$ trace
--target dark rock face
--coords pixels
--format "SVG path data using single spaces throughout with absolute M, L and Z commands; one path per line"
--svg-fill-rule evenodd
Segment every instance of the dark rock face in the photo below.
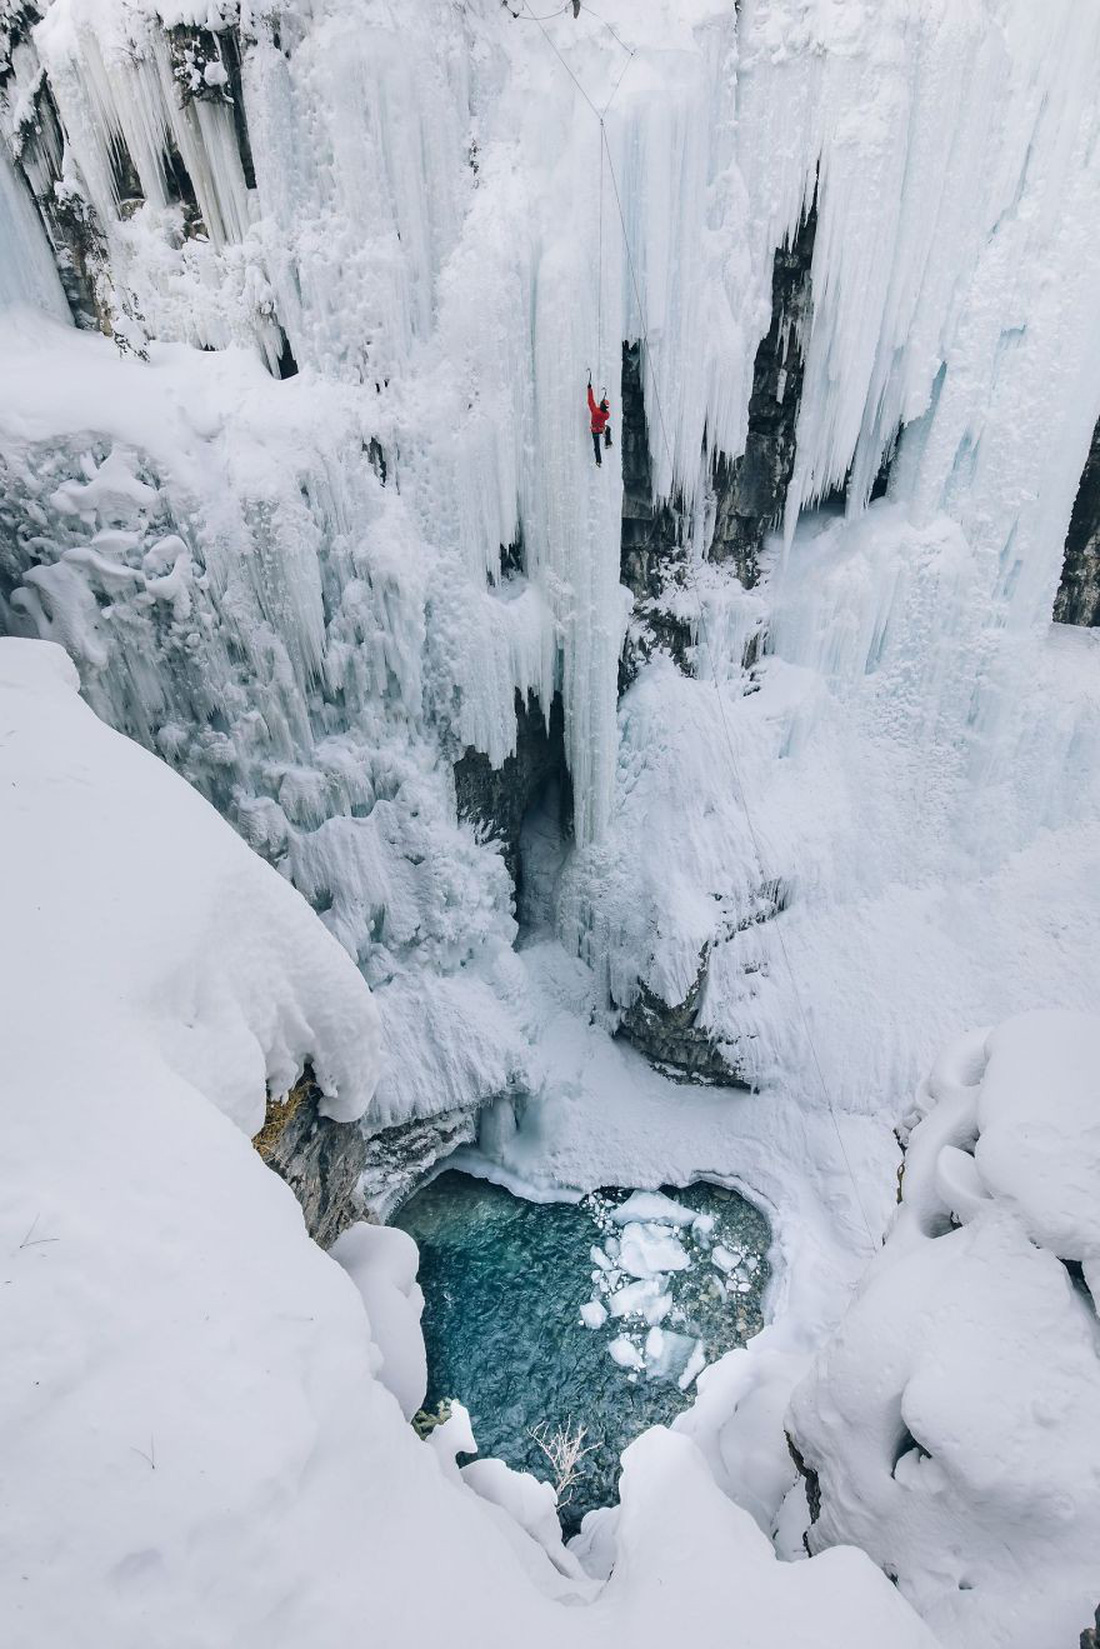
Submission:
M 693 985 L 682 1003 L 672 1007 L 643 986 L 634 1002 L 623 1014 L 616 1034 L 642 1051 L 654 1066 L 673 1079 L 697 1085 L 717 1085 L 747 1088 L 748 1084 L 711 1039 L 696 1023 L 706 974 L 705 954 Z
M 396 1210 L 425 1180 L 437 1164 L 459 1147 L 475 1141 L 480 1108 L 474 1107 L 424 1119 L 414 1119 L 370 1135 L 365 1141 L 366 1163 L 360 1183 L 360 1194 L 369 1217 L 379 1222 L 388 1221 Z
M 821 1509 L 821 1495 L 819 1474 L 807 1465 L 789 1432 L 786 1436 L 789 1451 L 796 1468 L 805 1483 L 808 1507 L 810 1512 L 811 1524 L 819 1520 Z
M 267 1165 L 289 1185 L 301 1205 L 309 1235 L 327 1250 L 344 1229 L 358 1221 L 384 1223 L 442 1159 L 477 1136 L 478 1106 L 425 1119 L 415 1119 L 369 1134 L 360 1122 L 340 1123 L 320 1114 L 321 1092 L 309 1067 L 283 1102 L 269 1100 L 264 1125 L 252 1142 Z
M 237 144 L 245 183 L 250 190 L 257 187 L 245 110 L 241 69 L 241 43 L 239 21 L 216 31 L 187 23 L 165 28 L 173 74 L 182 102 L 201 101 L 224 103 L 232 107 Z
M 790 245 L 776 249 L 773 269 L 771 326 L 756 351 L 745 452 L 732 460 L 722 453 L 715 454 L 713 471 L 716 511 L 710 558 L 719 561 L 731 561 L 744 588 L 752 588 L 758 579 L 758 559 L 766 534 L 781 517 L 794 468 L 796 431 L 804 369 L 802 347 L 812 302 L 811 267 L 816 229 L 816 205 L 811 206 Z
M 687 655 L 692 639 L 689 625 L 669 608 L 668 595 L 683 584 L 684 574 L 683 526 L 680 512 L 673 503 L 653 498 L 648 423 L 644 399 L 642 343 L 626 341 L 622 345 L 621 432 L 623 491 L 620 567 L 620 581 L 634 595 L 634 610 L 620 667 L 619 695 L 630 685 L 642 664 L 658 649 L 668 652 L 682 670 L 687 670 Z
M 1083 471 L 1067 534 L 1061 582 L 1055 601 L 1053 616 L 1055 621 L 1089 627 L 1100 625 L 1100 422 L 1094 430 L 1090 452 Z
M 302 1207 L 308 1232 L 323 1248 L 328 1248 L 346 1227 L 358 1220 L 372 1218 L 360 1195 L 359 1182 L 367 1162 L 367 1142 L 358 1123 L 339 1123 L 319 1114 L 320 1090 L 308 1069 L 283 1102 L 269 1101 L 264 1126 L 253 1142 L 264 1161 L 290 1186 Z
M 699 1085 L 718 1085 L 751 1090 L 751 1084 L 737 1064 L 733 1048 L 718 1043 L 698 1023 L 709 960 L 709 944 L 700 953 L 698 971 L 691 987 L 681 1004 L 671 1005 L 643 985 L 633 1003 L 622 1012 L 616 1034 L 631 1043 L 670 1078 Z M 780 881 L 763 884 L 758 891 L 753 910 L 737 924 L 735 932 L 772 919 L 786 907 L 789 892 Z
M 1100 1606 L 1096 1612 L 1094 1625 L 1087 1628 L 1080 1634 L 1080 1649 L 1100 1649 Z
M 520 833 L 526 815 L 553 782 L 559 784 L 563 829 L 572 818 L 572 792 L 565 758 L 563 710 L 560 696 L 554 696 L 548 727 L 541 709 L 533 699 L 525 701 L 516 693 L 517 748 L 496 770 L 486 755 L 470 747 L 454 765 L 458 816 L 481 826 L 488 838 L 502 842 L 503 856 L 518 895 L 521 885 Z

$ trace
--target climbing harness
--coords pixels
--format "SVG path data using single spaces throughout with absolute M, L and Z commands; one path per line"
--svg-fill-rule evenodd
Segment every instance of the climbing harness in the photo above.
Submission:
M 529 17 L 537 23 L 550 48 L 597 119 L 601 149 L 599 251 L 600 274 L 597 309 L 598 352 L 602 342 L 602 205 L 604 156 L 615 200 L 647 361 L 651 355 L 645 315 L 622 202 L 604 120 L 637 51 L 627 46 L 604 19 L 599 19 L 629 55 L 603 109 L 596 105 L 530 7 L 529 0 L 523 0 Z M 856 1205 L 873 1251 L 877 1245 L 826 1080 L 781 924 L 775 924 L 775 932 L 815 1074 L 837 1138 L 841 1155 L 853 1188 Z M 705 609 L 690 555 L 684 564 L 696 603 L 700 635 L 709 660 L 723 733 L 728 750 L 737 800 L 744 815 L 761 883 L 766 884 L 764 851 L 741 782 L 714 650 L 706 623 Z M 651 370 L 650 380 L 670 476 L 676 472 L 657 379 Z M 597 355 L 597 372 L 601 364 Z

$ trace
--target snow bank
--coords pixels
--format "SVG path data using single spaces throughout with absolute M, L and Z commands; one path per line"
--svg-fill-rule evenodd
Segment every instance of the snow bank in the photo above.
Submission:
M 419 1256 L 415 1242 L 399 1229 L 359 1222 L 343 1232 L 330 1247 L 329 1254 L 347 1272 L 358 1289 L 371 1324 L 372 1337 L 382 1357 L 377 1376 L 398 1401 L 407 1420 L 423 1406 L 427 1385 L 427 1368 L 424 1342 L 420 1329 L 424 1297 L 416 1280 Z
M 946 1645 L 1049 1649 L 1072 1641 L 1092 1617 L 1100 1587 L 1100 1340 L 1094 1303 L 1100 1289 L 1100 1231 L 1095 1204 L 1100 1165 L 1094 1053 L 1100 1022 L 1090 1016 L 1046 1009 L 1010 1020 L 991 1033 L 966 1037 L 948 1049 L 920 1090 L 895 1226 L 840 1327 L 795 1395 L 790 1413 L 798 1446 L 821 1481 L 821 1514 L 810 1533 L 815 1551 L 841 1540 L 856 1541 L 885 1567 Z
M 77 673 L 63 651 L 51 645 L 7 639 L 0 642 L 0 681 L 5 699 L 6 842 L 11 864 L 35 867 L 13 881 L 8 910 L 13 991 L 23 969 L 34 991 L 11 1022 L 23 1048 L 49 1060 L 53 1018 L 66 1022 L 73 1043 L 90 1033 L 98 1047 L 126 1027 L 185 1082 L 206 1093 L 247 1136 L 257 1132 L 264 1119 L 265 1093 L 285 1094 L 310 1060 L 322 1089 L 324 1113 L 347 1122 L 365 1113 L 380 1075 L 380 1026 L 372 1001 L 340 947 L 319 929 L 299 895 L 225 828 L 208 804 L 158 762 L 102 725 L 76 695 Z
M 382 1361 L 360 1293 L 340 1267 L 308 1240 L 291 1191 L 264 1166 L 247 1139 L 269 1081 L 307 1053 L 343 1115 L 363 1110 L 378 1072 L 378 1032 L 370 999 L 353 966 L 289 887 L 251 853 L 186 785 L 138 748 L 101 725 L 75 695 L 74 670 L 57 648 L 0 642 L 0 807 L 10 868 L 1 1008 L 7 1076 L 0 1209 L 5 1266 L 5 1379 L 0 1401 L 8 1489 L 0 1519 L 0 1605 L 12 1649 L 96 1639 L 126 1649 L 224 1642 L 241 1649 L 337 1649 L 363 1628 L 391 1646 L 536 1644 L 667 1643 L 667 1610 L 692 1619 L 697 1640 L 718 1649 L 736 1613 L 761 1643 L 785 1643 L 809 1610 L 828 1649 L 931 1649 L 929 1635 L 868 1561 L 853 1552 L 790 1568 L 779 1565 L 744 1517 L 713 1489 L 701 1459 L 685 1440 L 653 1439 L 633 1458 L 624 1506 L 635 1522 L 619 1546 L 625 1567 L 586 1611 L 592 1583 L 569 1578 L 546 1556 L 545 1493 L 486 1479 L 480 1489 L 518 1510 L 535 1539 L 471 1491 L 412 1430 L 376 1374 Z M 415 1311 L 407 1252 L 387 1234 L 369 1269 Z M 381 1293 L 372 1305 L 386 1346 L 410 1345 L 411 1324 L 383 1311 Z

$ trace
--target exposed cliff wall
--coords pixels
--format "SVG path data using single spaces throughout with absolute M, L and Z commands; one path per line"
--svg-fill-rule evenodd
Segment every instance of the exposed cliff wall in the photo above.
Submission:
M 1094 432 L 1088 458 L 1082 474 L 1067 533 L 1061 578 L 1054 606 L 1054 619 L 1059 622 L 1093 627 L 1100 624 L 1100 423 Z
M 770 325 L 756 352 L 747 417 L 747 430 L 744 451 L 733 459 L 719 451 L 714 458 L 715 517 L 709 555 L 715 560 L 731 562 L 742 585 L 748 589 L 757 584 L 765 535 L 781 523 L 795 466 L 797 430 L 804 373 L 804 353 L 810 330 L 812 310 L 812 269 L 817 220 L 816 200 L 799 224 L 789 244 L 776 249 L 773 268 Z

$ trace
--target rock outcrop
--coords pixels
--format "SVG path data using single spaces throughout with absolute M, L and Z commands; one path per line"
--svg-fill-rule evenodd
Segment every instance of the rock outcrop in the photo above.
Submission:
M 625 340 L 622 347 L 621 432 L 623 491 L 620 567 L 620 580 L 634 597 L 634 608 L 620 667 L 619 686 L 620 694 L 630 685 L 642 664 L 658 649 L 666 650 L 685 672 L 692 631 L 675 599 L 685 582 L 682 513 L 675 503 L 654 498 L 648 426 L 644 392 L 642 342 Z
M 745 451 L 734 459 L 718 452 L 714 458 L 715 518 L 710 554 L 712 560 L 732 562 L 744 588 L 753 588 L 759 575 L 758 560 L 765 536 L 781 517 L 795 463 L 796 433 L 803 378 L 803 341 L 807 333 L 812 299 L 811 270 L 817 218 L 814 204 L 804 217 L 792 242 L 776 250 L 773 269 L 771 326 L 756 350 Z
M 359 1122 L 339 1123 L 322 1115 L 319 1108 L 321 1093 L 309 1068 L 282 1101 L 269 1099 L 264 1125 L 252 1141 L 263 1160 L 291 1187 L 302 1207 L 308 1232 L 323 1248 L 328 1248 L 346 1227 L 358 1220 L 374 1218 L 361 1197 L 359 1183 L 367 1162 L 367 1143 Z
M 359 1185 L 360 1195 L 370 1217 L 382 1222 L 388 1221 L 396 1210 L 428 1177 L 439 1162 L 461 1146 L 473 1142 L 476 1137 L 480 1107 L 471 1107 L 423 1119 L 414 1119 L 370 1135 L 365 1141 L 365 1166 Z
M 1066 538 L 1062 575 L 1053 613 L 1055 621 L 1089 627 L 1100 625 L 1100 421 L 1093 434 L 1090 452 L 1083 471 Z
M 748 1087 L 742 1076 L 707 1032 L 697 1022 L 706 976 L 706 960 L 704 956 L 693 985 L 681 1004 L 670 1005 L 643 985 L 634 1001 L 623 1013 L 617 1034 L 639 1049 L 663 1073 L 675 1080 L 701 1085 Z

